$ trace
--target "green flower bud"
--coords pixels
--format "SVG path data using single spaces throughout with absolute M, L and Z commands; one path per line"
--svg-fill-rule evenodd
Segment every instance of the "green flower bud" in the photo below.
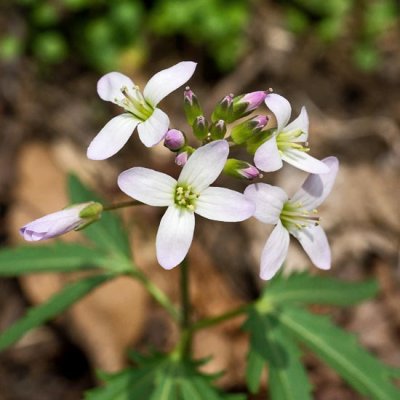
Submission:
M 231 122 L 233 119 L 233 95 L 231 94 L 226 96 L 217 104 L 217 105 L 212 114 L 211 118 L 212 122 L 215 122 L 219 120 L 223 120 L 227 122 Z
M 184 110 L 188 124 L 192 126 L 195 120 L 198 116 L 203 115 L 203 111 L 201 107 L 197 97 L 194 93 L 190 88 L 188 85 L 185 89 L 184 94 Z
M 204 140 L 208 134 L 209 132 L 209 124 L 208 122 L 203 115 L 197 116 L 192 126 L 193 132 L 196 137 L 200 140 Z
M 231 158 L 227 160 L 223 170 L 225 174 L 238 178 L 250 180 L 257 178 L 261 178 L 262 176 L 257 168 L 251 164 L 247 162 L 240 160 Z
M 211 138 L 215 140 L 223 139 L 226 133 L 227 129 L 226 124 L 224 120 L 219 120 L 211 124 L 210 130 Z
M 237 144 L 241 144 L 245 142 L 256 134 L 260 132 L 267 124 L 269 119 L 267 116 L 260 115 L 253 118 L 247 120 L 236 126 L 232 129 L 231 136 L 233 141 Z

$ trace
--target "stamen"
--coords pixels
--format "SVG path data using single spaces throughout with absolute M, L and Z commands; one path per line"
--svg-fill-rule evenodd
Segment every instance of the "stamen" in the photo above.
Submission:
M 175 190 L 175 194 L 174 198 L 175 200 L 175 204 L 183 208 L 185 208 L 191 211 L 195 211 L 195 203 L 198 198 L 199 198 L 199 194 L 193 191 L 192 186 L 190 185 L 184 185 L 178 184 Z

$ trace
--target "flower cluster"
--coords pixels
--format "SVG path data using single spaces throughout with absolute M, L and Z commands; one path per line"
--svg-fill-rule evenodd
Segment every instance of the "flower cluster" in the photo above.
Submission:
M 333 156 L 320 161 L 309 155 L 308 132 L 309 121 L 306 109 L 302 108 L 298 117 L 289 123 L 291 112 L 290 103 L 283 97 L 270 91 L 257 91 L 238 96 L 226 95 L 207 118 L 195 93 L 187 86 L 184 92 L 184 114 L 194 136 L 189 140 L 183 130 L 171 127 L 169 117 L 157 107 L 159 102 L 190 79 L 196 68 L 195 62 L 185 61 L 159 72 L 150 79 L 142 92 L 127 76 L 117 72 L 108 73 L 99 80 L 97 90 L 101 99 L 112 102 L 123 108 L 124 112 L 110 120 L 91 142 L 87 151 L 88 159 L 103 160 L 116 154 L 126 144 L 136 127 L 142 143 L 147 147 L 152 147 L 163 141 L 166 148 L 175 153 L 175 163 L 183 167 L 177 179 L 157 171 L 136 166 L 120 173 L 117 184 L 124 193 L 144 204 L 167 208 L 161 220 L 156 239 L 156 251 L 159 264 L 169 270 L 182 262 L 189 250 L 193 238 L 196 214 L 212 220 L 231 222 L 241 221 L 254 217 L 261 222 L 275 226 L 262 251 L 260 275 L 262 279 L 271 279 L 286 259 L 290 234 L 297 239 L 311 260 L 318 268 L 329 269 L 331 264 L 330 248 L 325 233 L 319 224 L 318 207 L 331 192 L 338 170 L 338 160 Z M 20 230 L 22 236 L 29 241 L 48 239 L 76 229 L 80 229 L 100 218 L 104 210 L 102 204 L 91 202 L 72 206 L 29 223 Z M 283 166 L 284 161 L 310 174 L 297 192 L 290 198 L 281 188 L 262 182 L 264 172 L 276 171 Z M 227 188 L 211 186 L 221 173 L 240 179 L 259 181 L 246 186 L 244 194 Z M 244 149 L 251 158 L 242 160 L 240 149 Z M 266 105 L 266 110 L 256 113 Z M 235 158 L 229 157 L 235 151 Z

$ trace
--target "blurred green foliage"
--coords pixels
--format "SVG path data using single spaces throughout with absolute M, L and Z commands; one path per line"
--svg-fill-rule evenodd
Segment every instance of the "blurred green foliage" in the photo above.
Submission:
M 205 49 L 207 55 L 213 58 L 218 68 L 225 70 L 232 68 L 243 50 L 245 38 L 244 31 L 249 17 L 249 3 L 245 0 L 112 0 L 17 0 L 13 2 L 9 1 L 9 7 L 17 8 L 18 13 L 24 16 L 26 32 L 24 36 L 3 32 L 4 37 L 0 37 L 0 57 L 9 60 L 24 53 L 33 55 L 43 65 L 56 65 L 70 57 L 74 57 L 96 70 L 103 71 L 120 68 L 126 63 L 139 64 L 146 56 L 147 43 L 154 37 L 168 38 L 181 36 L 190 42 Z
M 379 65 L 380 59 L 380 52 L 378 46 L 378 42 L 383 36 L 398 20 L 400 13 L 400 8 L 397 0 L 363 0 L 359 1 L 351 0 L 286 0 L 281 3 L 285 5 L 288 28 L 298 35 L 307 32 L 313 32 L 323 43 L 331 43 L 341 38 L 347 38 L 351 40 L 354 63 L 360 68 L 367 71 L 375 69 Z

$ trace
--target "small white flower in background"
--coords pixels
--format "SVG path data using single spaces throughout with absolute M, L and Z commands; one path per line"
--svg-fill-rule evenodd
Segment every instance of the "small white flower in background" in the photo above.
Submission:
M 324 201 L 331 191 L 338 171 L 338 160 L 334 157 L 329 157 L 321 161 L 330 169 L 328 173 L 319 175 L 315 174 L 309 175 L 301 187 L 290 200 L 286 194 L 281 188 L 262 183 L 249 185 L 244 192 L 245 196 L 256 203 L 256 208 L 254 217 L 265 224 L 276 224 L 264 247 L 261 257 L 260 275 L 261 279 L 271 279 L 276 273 L 286 259 L 289 243 L 289 234 L 293 235 L 299 242 L 316 267 L 323 269 L 329 269 L 331 264 L 331 256 L 329 244 L 324 231 L 319 224 L 316 208 Z
M 328 172 L 328 169 L 324 163 L 307 154 L 309 150 L 307 142 L 308 136 L 309 121 L 306 109 L 303 106 L 298 117 L 289 124 L 288 124 L 291 114 L 291 106 L 287 99 L 277 94 L 271 93 L 265 97 L 265 103 L 275 116 L 277 123 L 276 129 L 272 136 L 256 150 L 254 160 L 256 167 L 265 172 L 271 172 L 280 169 L 283 165 L 282 160 L 306 172 L 320 174 Z
M 165 174 L 147 168 L 135 167 L 121 173 L 118 179 L 118 184 L 122 191 L 137 200 L 152 206 L 164 206 L 168 207 L 161 220 L 156 239 L 157 260 L 163 268 L 170 269 L 176 266 L 184 259 L 192 242 L 195 224 L 194 213 L 212 220 L 231 222 L 243 221 L 253 215 L 256 206 L 242 194 L 229 189 L 218 187 L 208 187 L 215 181 L 222 171 L 228 156 L 229 150 L 228 143 L 222 139 L 201 147 L 192 154 L 184 166 L 177 180 Z
M 163 111 L 155 107 L 162 99 L 188 81 L 194 73 L 196 66 L 194 62 L 186 61 L 177 64 L 156 74 L 149 80 L 142 93 L 129 77 L 117 72 L 112 72 L 105 75 L 98 81 L 97 90 L 101 99 L 115 103 L 124 109 L 125 113 L 111 119 L 90 143 L 87 152 L 88 159 L 99 160 L 106 159 L 114 155 L 123 147 L 137 127 L 140 140 L 148 147 L 154 146 L 164 138 L 169 126 L 169 118 Z
M 52 213 L 31 222 L 20 228 L 20 233 L 26 241 L 38 241 L 52 238 L 66 233 L 73 230 L 77 230 L 82 228 L 99 219 L 100 218 L 103 207 L 100 203 L 92 202 L 85 203 L 77 204 L 60 211 Z

